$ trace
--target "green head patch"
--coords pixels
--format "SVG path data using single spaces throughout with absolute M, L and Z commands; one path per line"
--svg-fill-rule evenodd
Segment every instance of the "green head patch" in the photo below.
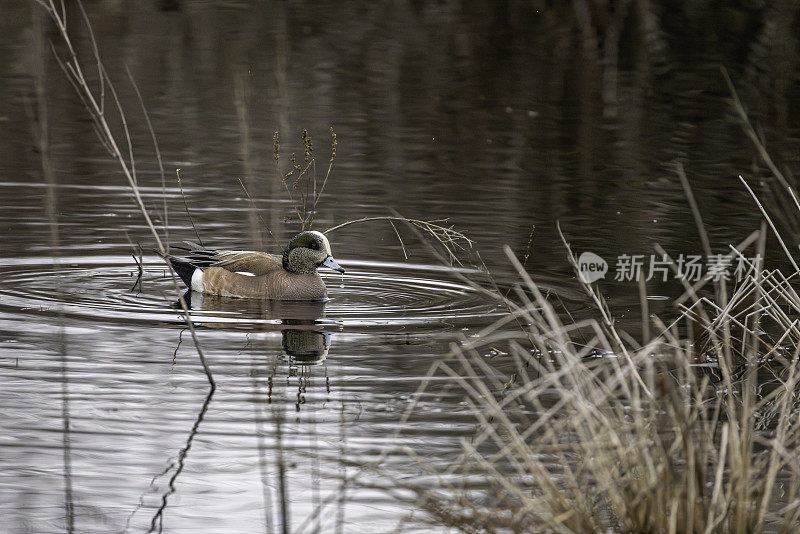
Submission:
M 283 265 L 284 269 L 292 273 L 307 274 L 315 272 L 318 266 L 322 265 L 328 258 L 332 256 L 329 243 L 324 234 L 316 231 L 305 231 L 296 235 L 289 243 L 283 254 Z

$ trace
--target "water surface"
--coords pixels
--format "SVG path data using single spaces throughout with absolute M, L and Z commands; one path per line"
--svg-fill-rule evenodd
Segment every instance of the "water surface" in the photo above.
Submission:
M 540 285 L 580 315 L 590 308 L 577 287 L 556 229 L 557 221 L 577 252 L 590 250 L 612 262 L 621 254 L 652 254 L 655 241 L 672 254 L 702 254 L 697 230 L 671 163 L 682 160 L 693 185 L 715 250 L 722 252 L 758 228 L 760 216 L 736 177 L 741 172 L 767 196 L 766 174 L 733 115 L 719 65 L 727 66 L 781 166 L 798 167 L 796 42 L 779 48 L 781 11 L 728 7 L 715 14 L 635 3 L 622 12 L 581 12 L 583 4 L 484 6 L 407 2 L 365 7 L 350 3 L 96 2 L 86 6 L 103 58 L 129 118 L 142 197 L 166 240 L 195 239 L 174 174 L 180 167 L 185 198 L 204 243 L 221 248 L 263 248 L 276 253 L 298 228 L 295 216 L 274 169 L 273 133 L 280 130 L 282 167 L 294 151 L 302 159 L 301 130 L 311 131 L 321 176 L 330 157 L 330 126 L 338 136 L 335 165 L 315 218 L 319 230 L 356 218 L 391 214 L 447 221 L 476 242 L 457 273 L 507 289 L 516 278 L 501 248 L 510 244 Z M 429 531 L 412 502 L 370 486 L 392 484 L 374 472 L 358 473 L 357 463 L 381 458 L 387 473 L 402 479 L 416 472 L 399 446 L 446 466 L 475 427 L 462 393 L 438 379 L 409 422 L 400 419 L 432 363 L 504 312 L 439 261 L 411 230 L 378 222 L 349 225 L 330 234 L 334 254 L 348 274 L 325 273 L 331 300 L 318 304 L 286 304 L 188 296 L 201 345 L 219 386 L 212 397 L 171 284 L 122 175 L 98 142 L 86 114 L 45 43 L 59 39 L 36 5 L 6 2 L 0 36 L 0 530 L 11 532 L 282 532 L 338 532 Z M 621 319 L 639 316 L 636 284 L 607 281 L 602 287 Z M 166 170 L 165 188 L 140 108 L 125 72 L 130 68 L 151 118 Z M 676 283 L 648 283 L 653 310 L 669 314 L 665 298 L 683 291 Z M 39 109 L 47 110 L 49 183 L 37 145 Z M 76 47 L 89 52 L 90 39 L 74 5 L 69 12 Z M 236 180 L 247 183 L 260 217 Z M 43 83 L 42 101 L 36 97 L 36 79 Z M 142 280 L 135 259 L 142 253 Z M 717 18 L 731 23 L 718 31 Z

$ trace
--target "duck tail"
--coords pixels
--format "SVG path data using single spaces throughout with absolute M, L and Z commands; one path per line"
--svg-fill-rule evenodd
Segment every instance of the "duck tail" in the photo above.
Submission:
M 187 287 L 191 288 L 192 284 L 192 277 L 197 267 L 191 263 L 169 255 L 167 258 L 174 270 L 185 284 Z

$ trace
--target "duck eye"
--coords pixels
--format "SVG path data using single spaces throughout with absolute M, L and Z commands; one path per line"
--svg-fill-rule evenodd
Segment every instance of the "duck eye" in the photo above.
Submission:
M 319 244 L 315 241 L 314 241 L 308 246 L 313 250 L 319 250 Z

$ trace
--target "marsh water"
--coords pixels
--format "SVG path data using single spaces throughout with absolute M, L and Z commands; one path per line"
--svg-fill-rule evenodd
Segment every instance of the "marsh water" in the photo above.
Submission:
M 640 318 L 638 284 L 612 280 L 617 256 L 652 253 L 655 242 L 674 255 L 703 254 L 699 236 L 673 163 L 683 161 L 716 252 L 725 252 L 760 226 L 760 215 L 737 174 L 769 197 L 768 174 L 741 129 L 719 66 L 727 67 L 757 128 L 781 167 L 793 171 L 799 162 L 796 14 L 783 7 L 728 6 L 681 9 L 642 2 L 623 3 L 617 10 L 583 2 L 484 6 L 456 2 L 314 3 L 177 2 L 86 2 L 86 12 L 130 127 L 139 187 L 160 234 L 167 241 L 197 240 L 185 206 L 203 242 L 210 247 L 279 250 L 298 229 L 297 218 L 275 170 L 274 131 L 280 131 L 280 169 L 305 159 L 301 131 L 310 131 L 320 179 L 328 169 L 332 127 L 337 137 L 335 163 L 317 207 L 315 227 L 322 230 L 349 220 L 390 215 L 445 222 L 475 241 L 454 273 L 410 228 L 379 221 L 352 224 L 329 233 L 333 253 L 348 273 L 323 272 L 331 298 L 325 303 L 280 303 L 188 295 L 201 346 L 218 384 L 212 396 L 170 279 L 120 169 L 100 144 L 86 110 L 54 58 L 65 50 L 44 10 L 34 2 L 1 2 L 0 33 L 0 532 L 426 532 L 432 529 L 397 482 L 422 475 L 402 447 L 436 464 L 448 465 L 475 427 L 462 391 L 442 386 L 421 401 L 408 422 L 401 419 L 434 361 L 448 354 L 450 344 L 474 335 L 505 311 L 457 276 L 464 275 L 509 288 L 518 279 L 502 249 L 509 244 L 536 281 L 575 314 L 592 314 L 569 266 L 557 223 L 576 252 L 592 251 L 610 262 L 610 274 L 601 286 L 621 321 Z M 91 41 L 76 4 L 67 3 L 72 42 L 92 73 Z M 668 313 L 667 299 L 683 291 L 678 283 L 653 281 L 646 286 L 653 311 Z M 163 159 L 165 186 L 144 115 L 127 71 L 140 90 Z M 379 459 L 384 472 L 360 471 L 358 466 Z M 174 177 L 181 168 L 183 196 Z

